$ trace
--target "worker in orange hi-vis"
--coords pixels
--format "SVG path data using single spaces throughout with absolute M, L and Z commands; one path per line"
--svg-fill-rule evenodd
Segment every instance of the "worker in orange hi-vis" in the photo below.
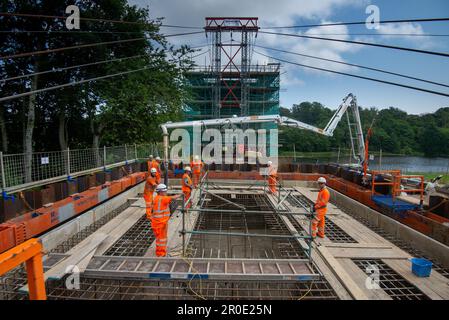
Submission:
M 153 198 L 153 204 L 151 220 L 151 226 L 154 234 L 156 238 L 156 257 L 163 257 L 167 255 L 167 240 L 168 222 L 170 218 L 170 204 L 172 200 L 178 199 L 182 195 L 170 196 L 167 195 L 167 186 L 164 184 L 159 184 L 156 188 L 157 195 Z
M 152 205 L 153 195 L 158 184 L 160 184 L 160 179 L 158 179 L 156 175 L 157 171 L 154 167 L 150 169 L 150 174 L 147 178 L 145 183 L 143 196 L 145 200 L 146 206 L 146 215 L 148 219 L 151 219 Z
M 149 155 L 147 163 L 147 164 L 148 171 L 149 173 L 152 167 L 153 155 Z
M 150 169 L 153 168 L 155 168 L 157 171 L 156 175 L 159 180 L 161 179 L 162 173 L 160 166 L 161 162 L 161 158 L 160 157 L 156 157 L 151 163 L 150 165 Z
M 197 187 L 199 182 L 200 182 L 202 169 L 203 167 L 203 163 L 200 159 L 199 156 L 195 155 L 193 161 L 191 162 L 191 166 L 193 173 L 193 183 L 195 188 Z
M 320 177 L 318 180 L 320 190 L 318 194 L 317 200 L 314 206 L 315 216 L 312 221 L 312 237 L 316 237 L 318 234 L 318 237 L 323 238 L 325 237 L 325 216 L 327 212 L 327 205 L 329 201 L 330 197 L 330 193 L 326 186 L 326 180 L 324 177 Z
M 277 191 L 277 171 L 275 167 L 271 161 L 268 161 L 268 184 L 270 192 L 270 193 L 275 194 Z
M 191 177 L 191 167 L 187 166 L 186 166 L 184 170 L 185 172 L 182 178 L 182 191 L 184 195 L 184 203 L 187 203 L 190 198 L 193 185 Z M 191 204 L 192 203 L 188 203 L 185 207 L 186 208 L 190 208 Z

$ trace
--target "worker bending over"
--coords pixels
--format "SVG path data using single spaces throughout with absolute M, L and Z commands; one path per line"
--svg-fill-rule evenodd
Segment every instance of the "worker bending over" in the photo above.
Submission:
M 146 206 L 146 215 L 149 220 L 151 217 L 152 205 L 153 195 L 158 184 L 160 184 L 160 179 L 157 178 L 156 174 L 157 172 L 155 168 L 151 168 L 150 170 L 150 174 L 146 180 L 143 196 L 145 200 Z
M 170 196 L 167 195 L 167 186 L 164 184 L 159 184 L 156 188 L 157 195 L 153 198 L 153 205 L 151 219 L 151 226 L 154 234 L 156 238 L 156 257 L 162 257 L 166 256 L 167 252 L 167 240 L 168 222 L 170 218 L 170 204 L 172 200 L 178 199 L 182 195 Z
M 203 163 L 200 159 L 199 156 L 195 155 L 193 160 L 191 163 L 191 167 L 193 171 L 193 183 L 195 188 L 197 187 L 199 182 L 200 182 L 202 169 L 203 167 Z
M 277 171 L 275 167 L 271 161 L 268 161 L 268 185 L 270 193 L 275 194 L 277 191 Z
M 182 191 L 184 195 L 184 204 L 186 204 L 190 198 L 193 185 L 191 177 L 192 172 L 191 167 L 187 166 L 186 166 L 184 170 L 184 174 L 182 178 Z M 190 208 L 191 204 L 189 202 L 185 208 Z
M 156 157 L 155 159 L 151 161 L 150 168 L 151 171 L 151 168 L 155 168 L 157 172 L 156 175 L 159 180 L 161 179 L 162 173 L 160 166 L 161 162 L 161 158 L 160 157 Z
M 329 201 L 330 197 L 330 193 L 326 186 L 326 180 L 323 176 L 318 179 L 319 188 L 320 188 L 316 202 L 314 206 L 315 216 L 312 221 L 312 237 L 316 237 L 318 234 L 318 237 L 323 238 L 325 237 L 325 216 L 327 212 L 327 205 Z

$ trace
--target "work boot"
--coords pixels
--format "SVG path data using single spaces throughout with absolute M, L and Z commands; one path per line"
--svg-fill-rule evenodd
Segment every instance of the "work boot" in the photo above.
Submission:
M 325 238 L 325 235 L 321 234 L 316 235 L 321 238 Z

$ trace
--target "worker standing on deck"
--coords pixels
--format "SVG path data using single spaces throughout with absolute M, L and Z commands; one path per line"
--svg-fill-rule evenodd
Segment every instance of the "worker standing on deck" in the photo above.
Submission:
M 157 178 L 157 171 L 154 167 L 150 169 L 150 174 L 146 180 L 143 197 L 144 197 L 146 205 L 146 215 L 149 220 L 151 217 L 152 205 L 153 195 L 158 184 L 160 184 L 160 179 Z
M 153 155 L 149 155 L 147 163 L 148 171 L 149 173 L 152 167 Z
M 195 188 L 197 187 L 199 182 L 200 182 L 202 169 L 203 168 L 203 164 L 198 155 L 195 155 L 193 160 L 191 163 L 191 167 L 193 171 L 193 183 Z
M 323 238 L 325 237 L 325 216 L 327 212 L 327 205 L 329 201 L 330 197 L 330 193 L 326 186 L 327 181 L 324 177 L 320 177 L 318 180 L 320 190 L 318 194 L 317 200 L 314 206 L 315 216 L 312 221 L 312 237 L 316 237 L 318 234 L 318 237 Z
M 161 162 L 161 158 L 159 157 L 157 157 L 151 162 L 150 166 L 150 170 L 151 168 L 155 168 L 157 172 L 156 175 L 159 180 L 161 179 L 162 173 L 160 166 Z
M 275 194 L 277 191 L 277 171 L 275 167 L 271 161 L 268 161 L 268 174 L 267 172 L 268 177 L 268 181 L 269 191 L 273 194 Z
M 156 188 L 157 195 L 153 198 L 153 205 L 151 219 L 151 226 L 154 234 L 156 238 L 156 257 L 162 257 L 166 256 L 167 252 L 167 240 L 168 222 L 170 218 L 170 204 L 172 200 L 178 199 L 182 195 L 170 196 L 167 195 L 167 186 L 164 184 L 159 184 Z
M 185 171 L 183 176 L 182 179 L 182 191 L 184 195 L 184 203 L 187 203 L 190 198 L 193 185 L 191 177 L 192 172 L 191 167 L 187 166 L 186 166 L 184 170 Z M 191 203 L 190 203 L 185 207 L 188 208 L 191 206 Z

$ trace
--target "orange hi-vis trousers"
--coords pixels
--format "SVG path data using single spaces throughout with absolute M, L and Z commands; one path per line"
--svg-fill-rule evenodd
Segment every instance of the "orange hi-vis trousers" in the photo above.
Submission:
M 191 190 L 184 190 L 182 191 L 184 195 L 184 204 L 187 203 L 191 196 Z M 188 208 L 190 208 L 191 204 L 191 202 L 190 202 L 185 206 L 186 210 Z
M 312 222 L 312 237 L 316 237 L 317 235 L 317 233 L 319 237 L 324 238 L 325 234 L 325 218 L 326 212 L 317 212 L 317 213 L 313 219 Z
M 277 186 L 277 176 L 275 175 L 270 175 L 268 178 L 268 183 L 269 189 L 272 194 L 275 194 L 277 191 L 276 184 Z
M 146 207 L 146 215 L 147 219 L 151 219 L 152 210 L 153 202 L 152 204 L 153 196 L 153 192 L 146 194 L 143 195 L 145 201 Z
M 151 222 L 152 229 L 156 239 L 156 256 L 161 257 L 163 257 L 167 255 L 167 239 L 168 225 L 168 221 L 162 221 L 158 219 L 152 219 Z
M 200 181 L 201 177 L 201 172 L 195 172 L 192 174 L 193 180 L 193 184 L 195 188 L 197 187 Z

